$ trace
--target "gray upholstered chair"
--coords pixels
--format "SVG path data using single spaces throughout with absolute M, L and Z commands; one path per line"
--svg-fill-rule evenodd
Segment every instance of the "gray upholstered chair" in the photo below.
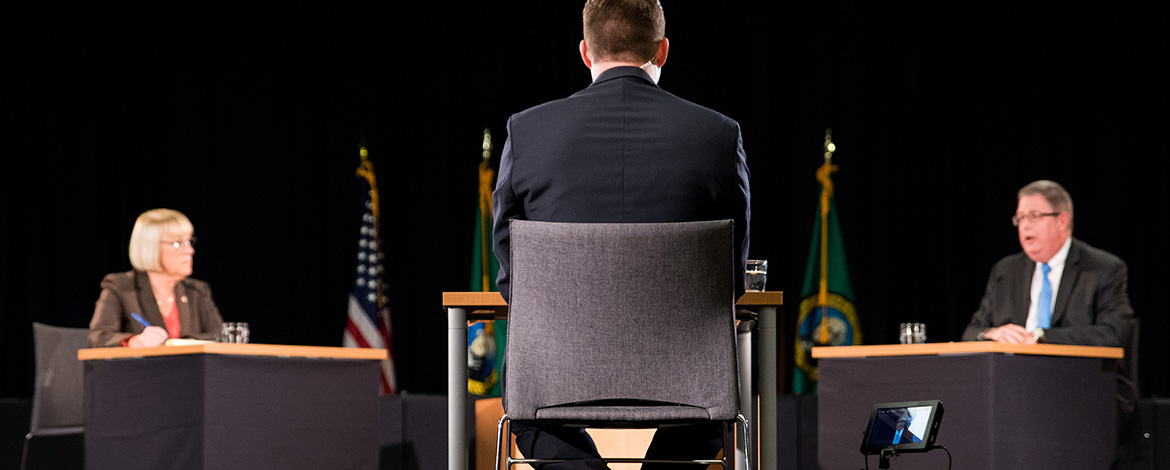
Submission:
M 649 224 L 582 224 L 511 221 L 509 328 L 504 365 L 504 416 L 498 425 L 497 450 L 511 448 L 511 433 L 502 432 L 508 420 L 536 420 L 589 427 L 655 427 L 659 424 L 716 421 L 724 422 L 724 459 L 701 462 L 733 466 L 735 421 L 747 431 L 747 422 L 739 412 L 734 313 L 734 260 L 732 220 Z M 507 464 L 540 462 L 533 459 L 513 459 L 509 452 Z M 606 462 L 628 462 L 640 459 L 605 457 Z M 508 434 L 506 446 L 501 447 L 501 434 Z
M 81 436 L 83 432 L 83 367 L 77 356 L 77 350 L 88 347 L 88 329 L 59 327 L 33 322 L 36 367 L 35 372 L 35 383 L 29 431 L 25 438 L 21 468 L 28 468 L 30 464 L 30 444 L 34 438 L 45 437 L 75 436 L 68 442 L 78 444 L 64 453 L 61 445 L 55 446 L 54 455 L 47 456 L 52 468 L 82 468 Z

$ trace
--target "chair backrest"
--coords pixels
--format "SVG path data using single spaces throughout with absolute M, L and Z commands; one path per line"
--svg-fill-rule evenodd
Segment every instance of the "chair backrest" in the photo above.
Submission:
M 34 396 L 30 424 L 30 433 L 36 434 L 38 431 L 62 428 L 75 428 L 80 432 L 83 421 L 82 403 L 83 399 L 83 366 L 77 357 L 77 350 L 89 347 L 88 338 L 89 329 L 83 328 L 71 328 L 51 326 L 33 322 L 36 364 Z
M 717 221 L 643 224 L 589 224 L 511 221 L 509 329 L 505 362 L 504 407 L 511 419 L 568 419 L 558 411 L 588 403 L 595 412 L 588 419 L 615 421 L 634 421 L 666 418 L 733 420 L 739 410 L 734 327 L 733 229 L 731 220 Z M 608 405 L 659 404 L 651 417 Z

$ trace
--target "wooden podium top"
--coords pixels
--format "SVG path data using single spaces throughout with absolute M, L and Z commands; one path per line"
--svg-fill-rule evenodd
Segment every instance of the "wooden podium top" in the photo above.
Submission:
M 443 292 L 443 307 L 487 308 L 506 307 L 507 305 L 498 292 Z M 746 292 L 739 300 L 736 305 L 741 306 L 781 306 L 783 302 L 783 293 L 779 291 L 766 291 L 764 292 Z
M 1021 345 L 1011 345 L 988 341 L 911 344 L 873 345 L 822 347 L 813 347 L 811 353 L 813 358 L 850 358 L 896 356 L 992 353 L 1019 354 L 1120 359 L 1124 357 L 1124 349 L 1117 347 L 1107 347 L 1049 344 Z
M 280 345 L 221 343 L 208 342 L 198 344 L 175 346 L 162 346 L 146 348 L 136 348 L 118 347 L 79 349 L 77 355 L 79 360 L 115 359 L 198 354 L 212 354 L 291 357 L 341 359 L 380 360 L 387 358 L 387 350 L 381 349 Z
M 470 307 L 474 308 L 503 307 L 507 306 L 502 297 L 498 292 L 443 292 L 443 307 Z

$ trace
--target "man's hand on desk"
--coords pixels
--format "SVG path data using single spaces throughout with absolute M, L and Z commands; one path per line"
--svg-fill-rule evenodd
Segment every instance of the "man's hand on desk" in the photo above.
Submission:
M 1027 331 L 1024 327 L 1014 324 L 1009 324 L 987 330 L 982 335 L 985 339 L 1007 344 L 1022 344 L 1026 345 L 1033 344 L 1037 344 L 1037 342 L 1031 333 Z

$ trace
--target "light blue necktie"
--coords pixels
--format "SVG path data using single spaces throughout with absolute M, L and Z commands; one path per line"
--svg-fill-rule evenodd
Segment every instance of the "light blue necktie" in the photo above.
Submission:
M 1052 268 L 1046 263 L 1042 263 L 1041 266 L 1043 277 L 1037 307 L 1037 328 L 1044 329 L 1048 329 L 1050 326 L 1052 311 L 1051 312 L 1052 300 L 1052 290 L 1048 275 Z

